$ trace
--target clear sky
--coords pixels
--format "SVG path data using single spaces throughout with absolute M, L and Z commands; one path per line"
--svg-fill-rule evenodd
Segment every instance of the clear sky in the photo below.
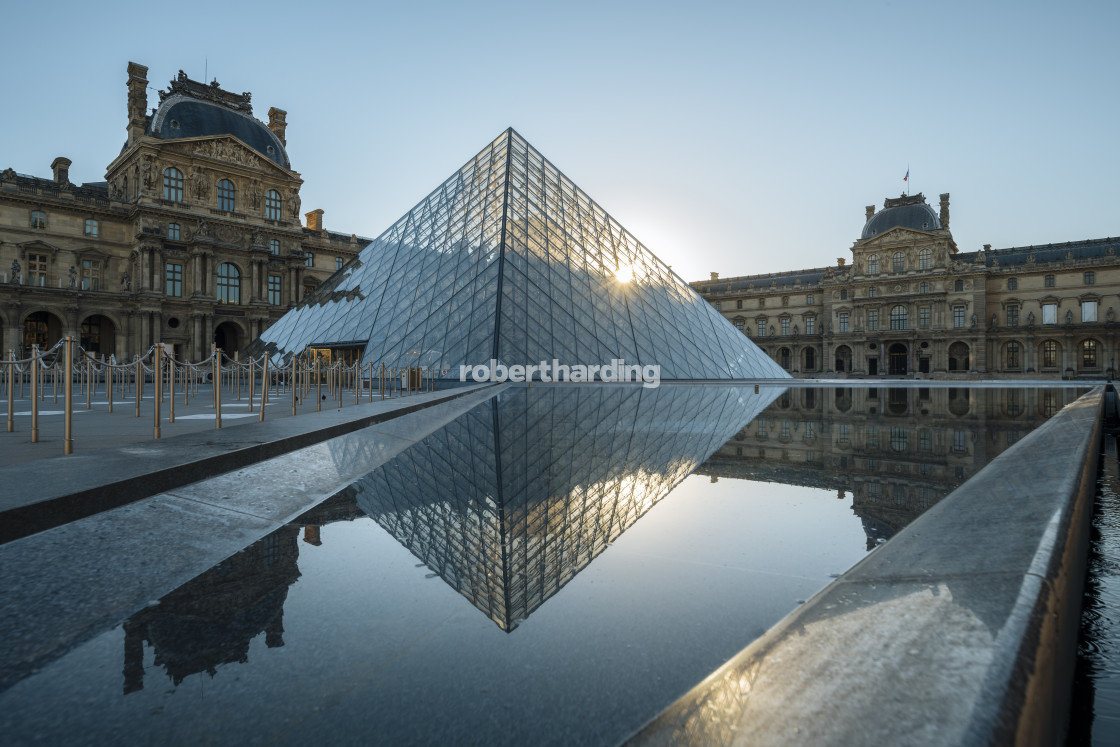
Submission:
M 825 266 L 847 256 L 864 223 L 864 207 L 904 191 L 904 172 L 935 206 L 939 192 L 950 192 L 952 232 L 962 251 L 1120 236 L 1120 64 L 1115 42 L 1120 2 L 1092 2 L 656 2 L 334 2 L 309 3 L 17 3 L 5 8 L 4 62 L 0 80 L 0 167 L 47 177 L 57 155 L 72 158 L 71 180 L 98 182 L 125 140 L 127 61 L 149 66 L 149 107 L 181 67 L 192 79 L 217 78 L 226 90 L 252 91 L 255 114 L 264 120 L 271 105 L 287 110 L 290 161 L 304 179 L 303 208 L 324 208 L 326 228 L 375 237 L 510 125 L 687 280 Z

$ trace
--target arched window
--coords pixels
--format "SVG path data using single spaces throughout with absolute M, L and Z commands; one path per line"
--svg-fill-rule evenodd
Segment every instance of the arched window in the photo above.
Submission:
M 905 269 L 905 260 L 903 252 L 899 251 L 892 254 L 892 272 L 897 273 L 902 273 Z
M 217 284 L 217 298 L 219 303 L 240 304 L 240 271 L 236 266 L 230 263 L 223 263 L 218 267 Z
M 227 179 L 223 179 L 218 182 L 217 189 L 218 202 L 220 210 L 231 212 L 235 210 L 236 201 L 235 200 L 235 188 L 233 183 Z
M 1091 339 L 1081 342 L 1081 364 L 1082 368 L 1095 368 L 1099 366 L 1098 357 L 1099 345 L 1096 340 Z
M 932 263 L 932 252 L 929 248 L 920 249 L 918 256 L 919 270 L 927 270 L 931 269 Z
M 1009 341 L 1006 346 L 1006 368 L 1011 369 L 1018 369 L 1021 367 L 1020 348 L 1020 344 L 1015 341 Z
M 1058 343 L 1053 340 L 1045 340 L 1041 346 L 1041 365 L 1045 368 L 1056 368 L 1058 365 Z
M 269 190 L 266 194 L 265 202 L 266 212 L 266 218 L 270 220 L 281 220 L 281 215 L 282 203 L 280 193 L 275 190 Z
M 868 258 L 868 275 L 878 275 L 880 271 L 879 255 L 870 255 Z
M 178 168 L 170 167 L 163 172 L 163 199 L 178 203 L 183 201 L 183 174 Z
M 903 330 L 907 329 L 907 308 L 903 305 L 896 305 L 891 309 L 890 316 L 890 328 L 893 330 Z

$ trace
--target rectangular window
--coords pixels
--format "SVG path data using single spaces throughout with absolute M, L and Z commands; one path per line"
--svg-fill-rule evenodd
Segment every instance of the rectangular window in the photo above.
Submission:
M 167 263 L 165 269 L 165 289 L 166 295 L 174 297 L 181 297 L 183 293 L 183 268 L 182 264 L 174 263 Z
M 1015 327 L 1019 325 L 1019 305 L 1009 305 L 1006 310 L 1007 327 Z
M 816 334 L 815 327 L 815 317 L 805 317 L 805 328 L 806 334 L 811 335 Z
M 805 425 L 805 438 L 810 439 L 815 438 L 816 433 L 815 422 L 813 421 L 808 421 Z
M 813 305 L 815 302 L 814 295 L 812 294 L 808 294 L 806 298 L 806 301 L 807 305 Z
M 1042 323 L 1045 325 L 1052 325 L 1057 324 L 1057 304 L 1053 303 L 1049 303 L 1045 304 L 1042 304 Z
M 281 276 L 277 275 L 268 275 L 268 303 L 277 306 L 281 304 Z
M 743 308 L 741 299 L 737 299 L 739 300 L 736 300 L 736 308 L 737 310 L 741 310 Z
M 781 334 L 784 336 L 788 336 L 790 333 L 790 318 L 783 318 L 780 320 Z
M 849 312 L 840 312 L 838 316 L 839 316 L 839 332 L 849 332 Z
M 843 300 L 847 300 L 848 296 L 848 292 L 847 289 L 841 289 L 840 292 L 840 299 Z
M 850 443 L 850 426 L 847 424 L 841 424 L 838 428 L 838 443 Z
M 919 450 L 927 452 L 931 450 L 931 430 L 922 428 L 924 429 L 919 429 Z
M 765 337 L 767 333 L 766 327 L 767 325 L 767 318 L 760 318 L 757 322 L 758 337 Z
M 959 429 L 955 429 L 953 437 L 953 451 L 962 452 L 966 450 L 966 431 Z
M 954 328 L 963 328 L 965 325 L 965 306 L 958 305 L 953 307 L 953 324 Z
M 176 241 L 181 240 L 181 228 L 179 223 L 169 223 L 167 229 L 167 236 L 169 240 Z
M 100 260 L 82 260 L 81 265 L 81 289 L 88 291 L 98 291 L 100 282 Z
M 1082 322 L 1085 323 L 1097 321 L 1098 302 L 1095 300 L 1090 301 L 1083 301 L 1081 304 Z
M 306 252 L 305 257 L 305 267 L 314 267 L 314 256 L 312 252 Z M 718 311 L 720 308 L 720 302 L 716 301 L 715 303 L 715 307 Z
M 46 223 L 45 212 L 37 210 L 32 210 L 30 214 L 30 224 L 32 229 L 46 229 Z
M 1012 341 L 1007 343 L 1006 350 L 1006 366 L 1010 369 L 1018 369 L 1020 366 L 1020 347 L 1018 342 Z
M 1044 279 L 1044 283 L 1045 287 L 1050 288 L 1055 287 L 1055 276 L 1051 274 L 1050 275 L 1046 275 Z
M 867 315 L 867 327 L 868 331 L 877 331 L 879 323 L 879 310 L 868 310 Z
M 879 431 L 878 427 L 869 427 L 866 428 L 865 437 L 868 448 L 879 448 Z
M 280 255 L 280 241 L 277 239 L 269 239 L 269 248 L 270 254 L 275 255 Z
M 927 330 L 930 329 L 931 307 L 927 306 L 919 307 L 919 328 Z
M 84 234 L 90 237 L 97 238 L 99 235 L 99 225 L 97 220 L 91 219 L 86 219 L 84 223 Z
M 745 324 L 744 320 L 740 319 L 736 319 L 733 323 L 737 330 L 744 333 L 745 328 Z
M 43 287 L 46 284 L 47 270 L 47 255 L 43 254 L 28 254 L 28 278 L 31 285 Z
M 1095 282 L 1095 271 L 1086 271 L 1084 274 L 1084 285 L 1093 285 Z
M 336 271 L 342 269 L 344 261 L 342 257 L 335 257 L 335 265 Z

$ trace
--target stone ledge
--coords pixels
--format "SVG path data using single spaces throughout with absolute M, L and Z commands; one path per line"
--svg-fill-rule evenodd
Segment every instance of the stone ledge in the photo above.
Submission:
M 1061 411 L 699 684 L 633 736 L 630 744 L 961 744 L 1062 743 L 1066 731 L 1099 450 L 1105 388 L 1098 387 Z
M 0 544 L 131 503 L 175 488 L 300 449 L 379 423 L 454 399 L 493 384 L 471 385 L 357 406 L 346 410 L 306 413 L 296 417 L 236 425 L 210 431 L 183 434 L 138 445 L 109 448 L 80 455 L 62 456 L 0 468 L 0 485 L 5 486 L 0 498 Z

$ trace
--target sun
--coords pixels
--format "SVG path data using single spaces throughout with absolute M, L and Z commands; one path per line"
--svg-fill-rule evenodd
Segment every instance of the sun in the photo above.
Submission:
M 632 281 L 634 277 L 634 271 L 632 266 L 628 265 L 621 265 L 616 269 L 615 274 L 616 280 L 621 283 L 628 283 Z

